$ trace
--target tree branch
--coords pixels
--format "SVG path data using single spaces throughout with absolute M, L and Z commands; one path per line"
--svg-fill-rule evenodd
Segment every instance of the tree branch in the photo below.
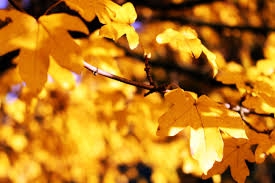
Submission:
M 274 118 L 274 114 L 260 114 L 250 110 L 250 109 L 247 108 L 242 106 L 243 105 L 239 105 L 233 106 L 227 103 L 224 105 L 229 109 L 233 111 L 237 112 L 241 115 L 240 116 L 244 122 L 248 127 L 250 129 L 258 133 L 267 134 L 269 135 L 272 131 L 273 129 L 272 130 L 266 129 L 268 130 L 262 130 L 264 131 L 259 130 L 249 123 L 246 119 L 246 115 L 253 114 L 260 116 L 266 117 L 270 117 Z
M 156 90 L 156 87 L 155 87 L 151 85 L 146 84 L 142 82 L 139 82 L 131 80 L 115 75 L 114 75 L 110 73 L 100 69 L 94 66 L 93 66 L 86 62 L 84 62 L 84 66 L 87 70 L 91 71 L 94 75 L 98 75 L 97 74 L 105 77 L 119 81 L 124 83 L 127 84 L 141 88 L 152 91 L 152 90 Z
M 249 31 L 257 33 L 266 34 L 266 33 L 271 31 L 275 31 L 275 27 L 271 27 L 263 26 L 258 27 L 247 25 L 234 25 L 234 26 L 222 24 L 223 23 L 217 23 L 207 22 L 192 18 L 184 17 L 178 17 L 160 16 L 155 16 L 151 21 L 155 20 L 159 21 L 160 20 L 166 20 L 176 22 L 182 24 L 187 24 L 197 26 L 207 26 L 217 30 L 228 29 L 234 30 L 235 29 L 242 31 Z
M 223 1 L 221 0 L 190 0 L 184 1 L 178 4 L 169 2 L 167 2 L 159 0 L 148 1 L 146 0 L 130 0 L 130 2 L 131 2 L 136 6 L 138 5 L 143 6 L 156 10 L 168 11 L 169 10 L 177 10 L 187 8 L 191 8 L 195 6 L 197 6 L 203 4 L 207 4 L 218 1 Z
M 49 12 L 50 11 L 55 7 L 61 3 L 63 2 L 60 0 L 59 0 L 53 4 L 48 8 L 47 9 L 44 13 L 44 15 L 47 15 Z

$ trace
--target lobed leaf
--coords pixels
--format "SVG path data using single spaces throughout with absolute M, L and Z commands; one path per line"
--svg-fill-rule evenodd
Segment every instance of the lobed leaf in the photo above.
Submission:
M 215 54 L 210 51 L 202 44 L 200 40 L 197 36 L 197 34 L 194 30 L 190 28 L 186 28 L 180 31 L 176 31 L 176 30 L 169 28 L 162 32 L 163 33 L 157 35 L 156 40 L 159 44 L 164 44 L 168 43 L 169 45 L 175 49 L 179 50 L 181 52 L 185 52 L 191 55 L 195 58 L 198 59 L 203 52 L 206 56 L 211 67 L 212 67 L 213 73 L 213 78 L 218 72 L 218 66 L 216 62 L 216 58 Z
M 194 159 L 198 160 L 201 169 L 206 173 L 213 165 L 215 161 L 221 161 L 223 157 L 223 148 L 224 146 L 220 130 L 229 135 L 236 138 L 247 138 L 242 120 L 238 113 L 229 110 L 222 105 L 215 102 L 206 96 L 204 95 L 198 98 L 193 96 L 188 92 L 184 91 L 181 89 L 175 89 L 165 95 L 165 100 L 172 104 L 168 111 L 159 118 L 159 126 L 157 134 L 162 136 L 169 135 L 170 130 L 177 129 L 177 132 L 184 128 L 189 127 L 190 129 L 190 150 Z
M 0 48 L 0 55 L 16 49 L 20 49 L 20 53 L 16 59 L 19 69 L 19 73 L 22 78 L 30 89 L 35 93 L 39 92 L 42 88 L 47 79 L 47 75 L 49 64 L 49 56 L 51 56 L 57 61 L 59 65 L 75 72 L 80 72 L 83 67 L 82 58 L 80 55 L 80 49 L 69 34 L 67 30 L 79 31 L 88 34 L 88 30 L 83 22 L 79 18 L 63 13 L 47 15 L 42 16 L 37 20 L 31 16 L 14 10 L 0 10 L 0 19 L 8 17 L 13 21 L 1 29 L 0 30 L 0 35 L 6 35 L 0 37 L 0 44 L 5 45 Z
M 246 164 L 245 160 L 247 160 L 250 162 L 254 162 L 255 160 L 253 152 L 251 150 L 251 146 L 247 139 L 241 139 L 229 138 L 224 140 L 224 149 L 223 160 L 220 162 L 216 162 L 210 170 L 201 177 L 204 179 L 206 179 L 214 175 L 223 173 L 229 166 L 230 168 L 231 174 L 234 180 L 235 180 L 239 183 L 244 183 L 246 178 L 249 174 L 249 170 Z
M 100 22 L 105 25 L 100 29 L 100 35 L 111 39 L 116 40 L 115 41 L 124 35 L 126 35 L 130 48 L 132 49 L 136 48 L 139 42 L 139 37 L 135 30 L 131 25 L 136 20 L 137 16 L 134 6 L 130 2 L 126 3 L 121 6 L 109 0 L 95 0 L 92 2 L 89 0 L 82 0 L 84 1 L 76 0 L 63 0 L 67 5 L 73 9 L 79 12 L 79 13 L 85 20 L 90 21 L 94 19 L 96 15 Z
M 255 152 L 255 160 L 257 164 L 263 163 L 266 158 L 269 155 L 273 155 L 271 156 L 275 157 L 275 130 L 272 131 L 270 135 L 261 133 L 258 133 L 252 130 L 248 129 L 247 130 L 247 136 L 248 134 L 250 144 L 254 145 L 258 144 L 257 145 Z

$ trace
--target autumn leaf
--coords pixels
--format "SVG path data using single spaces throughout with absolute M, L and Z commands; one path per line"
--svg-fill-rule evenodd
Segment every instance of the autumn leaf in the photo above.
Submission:
M 273 81 L 267 78 L 268 79 L 263 79 L 255 81 L 253 84 L 253 89 L 251 93 L 251 95 L 247 95 L 245 99 L 242 103 L 244 106 L 250 109 L 253 109 L 255 112 L 260 113 L 271 114 L 275 114 L 275 90 L 274 86 Z
M 170 43 L 172 47 L 178 48 L 180 51 L 184 51 L 189 53 L 193 55 L 196 58 L 198 58 L 201 54 L 202 53 L 201 42 L 198 38 L 196 32 L 192 29 L 189 28 L 184 31 L 180 32 L 177 31 L 173 29 L 169 28 L 170 29 L 167 29 L 156 37 L 157 42 L 160 44 Z
M 259 60 L 256 64 L 257 71 L 264 74 L 264 75 L 269 76 L 275 73 L 275 64 L 274 60 L 262 59 L 264 60 Z
M 206 55 L 207 59 L 213 70 L 213 76 L 215 76 L 216 75 L 218 71 L 218 67 L 216 62 L 216 58 L 215 54 L 210 51 L 202 44 L 200 40 L 197 36 L 197 33 L 192 29 L 188 27 L 189 28 L 184 28 L 183 30 L 179 31 L 169 28 L 167 29 L 163 32 L 158 35 L 157 34 L 156 40 L 159 44 L 163 44 L 168 43 L 174 48 L 177 49 L 182 52 L 186 52 L 188 53 L 197 59 L 203 53 Z
M 121 6 L 109 0 L 96 0 L 92 2 L 89 0 L 80 1 L 78 0 L 64 0 L 67 5 L 73 9 L 79 12 L 82 17 L 86 20 L 89 21 L 93 20 L 96 15 L 99 20 L 103 25 L 100 30 L 100 35 L 114 40 L 118 40 L 121 36 L 126 35 L 130 48 L 132 49 L 136 48 L 139 43 L 139 37 L 134 28 L 130 25 L 136 21 L 137 15 L 134 7 L 130 2 L 126 3 Z
M 139 37 L 135 30 L 130 24 L 134 23 L 137 17 L 134 6 L 130 3 L 125 3 L 125 4 L 118 8 L 116 12 L 116 17 L 112 18 L 112 22 L 109 23 L 101 27 L 100 31 L 100 35 L 111 39 L 116 40 L 125 34 L 127 39 L 129 43 L 130 48 L 132 49 L 136 48 L 139 43 Z
M 246 79 L 247 79 L 244 75 L 244 70 L 242 66 L 234 62 L 229 62 L 223 67 L 225 68 L 221 68 L 221 70 L 216 77 L 217 80 L 220 81 L 225 84 L 236 84 L 241 83 Z
M 194 159 L 198 160 L 200 166 L 204 172 L 207 172 L 213 165 L 215 161 L 221 161 L 223 157 L 223 148 L 224 146 L 222 138 L 221 131 L 235 138 L 247 138 L 244 128 L 242 120 L 238 113 L 229 110 L 220 104 L 216 103 L 206 96 L 204 95 L 198 98 L 189 92 L 184 91 L 181 89 L 175 89 L 165 95 L 165 100 L 172 104 L 168 111 L 159 118 L 159 126 L 157 134 L 162 136 L 169 135 L 170 131 L 176 130 L 177 133 L 184 128 L 189 127 L 190 129 L 190 150 Z
M 229 166 L 230 168 L 231 174 L 234 180 L 235 180 L 239 183 L 244 183 L 246 178 L 249 174 L 249 170 L 246 164 L 245 160 L 249 161 L 250 162 L 254 162 L 254 155 L 252 151 L 251 150 L 251 144 L 247 142 L 249 141 L 246 139 L 242 139 L 228 138 L 224 140 L 224 149 L 223 160 L 220 162 L 216 162 L 210 170 L 206 174 L 202 176 L 203 179 L 207 179 L 216 174 L 222 174 Z
M 257 164 L 263 163 L 266 158 L 269 155 L 273 155 L 271 156 L 275 157 L 275 130 L 272 131 L 270 135 L 262 133 L 258 133 L 250 129 L 246 129 L 250 144 L 255 145 L 257 145 L 255 152 L 255 160 Z
M 57 64 L 57 63 L 50 55 L 50 63 L 48 71 L 48 73 L 53 79 L 53 80 L 64 88 L 70 89 L 74 87 L 75 85 L 75 79 L 72 72 L 64 68 Z
M 102 27 L 100 30 L 100 35 L 102 35 L 102 36 L 116 40 L 118 39 L 125 34 L 126 34 L 126 37 L 129 43 L 130 48 L 132 49 L 136 48 L 139 42 L 139 37 L 135 30 L 132 26 L 125 24 L 113 22 L 103 26 Z
M 266 94 L 260 94 L 262 95 L 249 96 L 251 95 L 246 96 L 245 100 L 242 102 L 243 106 L 244 106 L 260 114 L 274 114 L 275 112 L 275 98 L 273 97 L 271 98 L 265 95 Z M 270 100 L 265 100 L 267 99 L 272 99 Z
M 20 49 L 20 53 L 16 60 L 18 64 L 20 75 L 27 85 L 32 91 L 36 92 L 40 91 L 47 79 L 47 73 L 49 65 L 49 56 L 51 55 L 59 65 L 75 72 L 80 72 L 83 67 L 79 46 L 74 41 L 68 32 L 68 30 L 79 31 L 88 34 L 88 30 L 84 24 L 79 18 L 63 13 L 47 15 L 42 16 L 37 20 L 31 16 L 14 10 L 0 10 L 0 19 L 10 18 L 13 21 L 0 30 L 0 35 L 6 35 L 0 37 L 0 45 L 1 43 L 0 55 L 1 55 L 16 49 Z
M 117 16 L 116 14 L 117 8 L 118 10 L 120 6 L 110 0 L 92 0 L 94 1 L 88 0 L 63 0 L 69 7 L 77 11 L 85 20 L 90 21 L 91 21 L 97 16 L 100 22 L 104 24 L 108 23 Z

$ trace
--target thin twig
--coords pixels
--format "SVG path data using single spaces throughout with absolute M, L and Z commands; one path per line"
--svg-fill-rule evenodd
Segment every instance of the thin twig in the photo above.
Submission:
M 17 10 L 23 12 L 25 12 L 25 10 L 12 0 L 8 0 L 9 3 Z
M 273 117 L 273 114 L 259 114 L 255 112 L 253 112 L 247 108 L 243 107 L 244 106 L 238 105 L 234 106 L 227 103 L 225 106 L 229 109 L 231 110 L 239 113 L 241 118 L 243 121 L 248 127 L 250 129 L 258 133 L 267 134 L 269 134 L 273 131 L 271 130 L 262 130 L 264 131 L 259 130 L 249 123 L 250 122 L 246 120 L 246 114 L 253 114 L 262 116 L 267 117 Z
M 112 79 L 122 82 L 126 84 L 127 84 L 141 88 L 146 89 L 152 91 L 150 90 L 155 90 L 155 87 L 151 85 L 146 84 L 142 82 L 139 82 L 127 79 L 110 73 L 100 69 L 94 66 L 93 66 L 86 62 L 84 62 L 84 67 L 90 71 L 95 75 L 99 75 Z
M 63 1 L 61 0 L 59 0 L 53 4 L 45 11 L 44 15 L 47 15 L 49 12 L 50 11 L 55 7 Z
M 155 88 L 156 86 L 156 85 L 152 77 L 151 72 L 151 67 L 149 63 L 149 55 L 146 54 L 144 59 L 145 61 L 145 68 L 144 69 L 146 73 L 147 79 L 149 81 L 150 85 L 154 86 Z

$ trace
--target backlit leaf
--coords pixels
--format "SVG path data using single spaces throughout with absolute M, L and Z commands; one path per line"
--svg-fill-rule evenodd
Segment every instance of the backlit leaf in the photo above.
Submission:
M 156 40 L 159 44 L 164 44 L 168 43 L 169 45 L 175 49 L 180 51 L 181 52 L 185 52 L 191 55 L 196 58 L 196 59 L 200 57 L 201 53 L 205 54 L 207 58 L 209 63 L 213 70 L 213 76 L 215 76 L 216 75 L 218 71 L 218 67 L 216 62 L 216 58 L 215 54 L 210 51 L 202 44 L 200 40 L 197 36 L 197 33 L 192 29 L 188 27 L 181 30 L 182 31 L 177 31 L 173 29 L 169 28 L 167 29 L 163 32 L 157 35 Z
M 97 16 L 100 22 L 104 24 L 108 23 L 117 16 L 116 12 L 119 7 L 120 6 L 110 0 L 63 0 L 69 7 L 77 11 L 85 20 L 90 21 L 91 21 Z
M 247 136 L 248 134 L 250 144 L 257 144 L 257 146 L 255 152 L 255 159 L 256 163 L 263 163 L 266 158 L 269 155 L 273 155 L 271 156 L 275 157 L 275 131 L 273 130 L 270 135 L 265 134 L 261 133 L 258 133 L 252 130 L 248 129 L 247 132 Z
M 207 172 L 213 165 L 215 161 L 221 161 L 223 157 L 223 146 L 224 146 L 220 130 L 233 137 L 238 138 L 247 138 L 244 128 L 242 120 L 238 113 L 229 110 L 220 104 L 216 103 L 206 96 L 204 95 L 198 98 L 191 95 L 190 92 L 183 91 L 182 89 L 175 89 L 165 95 L 165 100 L 172 104 L 168 111 L 159 118 L 159 126 L 157 134 L 162 136 L 169 135 L 169 131 L 175 128 L 179 130 L 190 126 L 190 150 L 194 159 L 198 160 L 200 166 L 204 172 Z
M 26 14 L 13 10 L 0 10 L 0 20 L 8 17 L 12 19 L 12 22 L 0 30 L 0 34 L 5 36 L 0 36 L 0 44 L 5 46 L 0 47 L 0 55 L 4 54 L 15 49 L 20 49 L 20 53 L 16 60 L 18 64 L 20 75 L 30 89 L 34 92 L 40 91 L 47 79 L 47 73 L 49 65 L 49 56 L 51 55 L 58 63 L 60 65 L 75 72 L 79 72 L 83 69 L 82 62 L 82 58 L 80 55 L 80 50 L 78 46 L 71 37 L 68 32 L 68 30 L 79 31 L 88 34 L 88 31 L 86 27 L 79 18 L 63 13 L 47 15 L 41 16 L 38 20 Z
M 264 80 L 262 80 L 254 82 L 253 85 L 253 91 L 251 95 L 246 96 L 245 100 L 241 103 L 247 108 L 255 110 L 258 113 L 275 114 L 275 90 L 274 85 L 272 81 L 268 79 Z
M 249 174 L 249 170 L 246 164 L 245 160 L 249 161 L 250 162 L 254 162 L 254 155 L 250 147 L 250 143 L 248 143 L 248 140 L 244 139 L 239 139 L 229 138 L 224 140 L 224 149 L 223 160 L 220 162 L 216 162 L 213 167 L 206 173 L 208 174 L 203 175 L 202 178 L 206 179 L 214 175 L 223 173 L 229 166 L 230 168 L 231 174 L 234 180 L 235 180 L 239 183 L 244 183 L 246 178 Z
M 169 43 L 172 47 L 177 48 L 181 51 L 183 51 L 187 52 L 197 58 L 201 55 L 202 51 L 201 45 L 201 41 L 198 39 L 195 31 L 191 29 L 187 29 L 186 31 L 179 32 L 173 29 L 169 29 L 171 28 L 167 29 L 156 37 L 157 42 L 160 44 L 162 44 Z
M 130 2 L 126 3 L 121 6 L 115 3 L 110 0 L 97 0 L 93 1 L 87 0 L 82 1 L 78 0 L 64 0 L 67 5 L 73 9 L 79 12 L 82 17 L 88 21 L 92 21 L 96 15 L 100 22 L 105 25 L 100 29 L 100 35 L 115 40 L 119 39 L 122 36 L 126 34 L 127 39 L 129 43 L 130 48 L 132 49 L 136 48 L 139 42 L 139 38 L 137 34 L 131 24 L 135 22 L 137 15 L 134 7 Z
M 100 35 L 102 35 L 102 36 L 116 40 L 123 36 L 125 33 L 126 35 L 126 37 L 129 43 L 130 48 L 132 49 L 136 48 L 139 42 L 139 37 L 134 28 L 131 26 L 127 24 L 125 24 L 114 22 L 112 22 L 108 24 L 101 27 L 100 31 Z

